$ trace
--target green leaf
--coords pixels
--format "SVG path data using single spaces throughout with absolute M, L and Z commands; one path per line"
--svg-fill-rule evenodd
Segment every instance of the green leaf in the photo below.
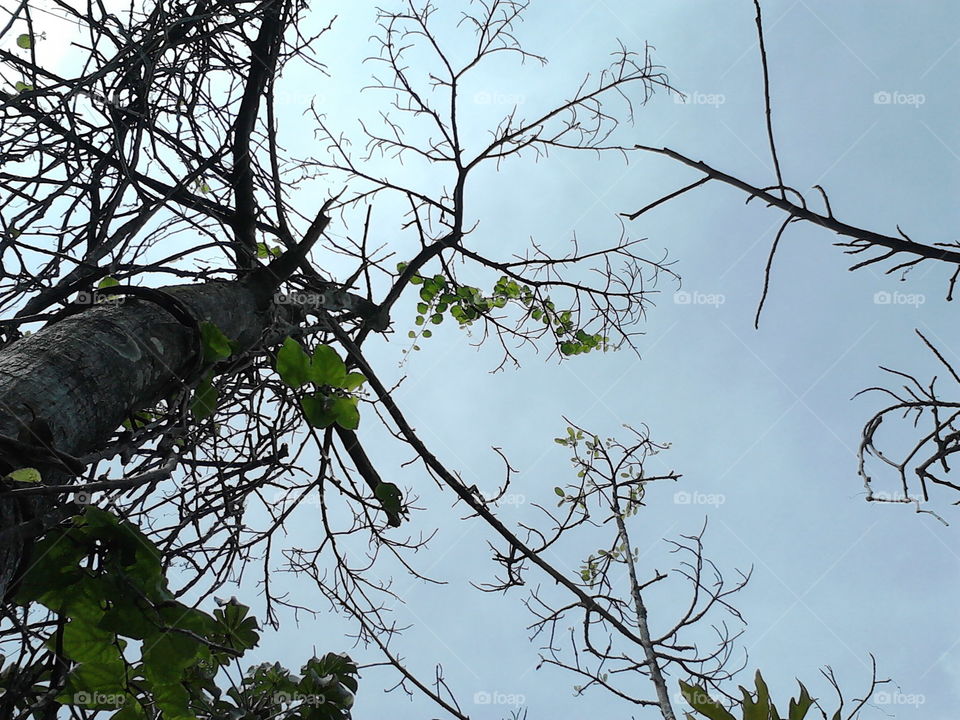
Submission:
M 803 720 L 807 713 L 813 702 L 806 689 L 802 683 L 798 683 L 800 687 L 800 697 L 796 700 L 791 698 L 788 711 L 788 720 Z
M 27 33 L 23 33 L 18 36 L 16 42 L 18 46 L 23 49 L 30 49 L 33 45 L 33 39 L 31 35 Z
M 15 88 L 17 92 L 31 91 L 34 89 L 33 85 L 25 83 L 21 81 L 17 81 L 15 84 Z
M 116 286 L 120 284 L 118 280 L 110 276 L 105 276 L 107 277 L 102 278 L 98 284 L 97 287 L 101 289 L 104 288 Z
M 357 406 L 357 399 L 352 397 L 333 397 L 330 407 L 330 412 L 338 425 L 350 430 L 356 430 L 359 424 L 360 418 Z
M 717 701 L 713 700 L 703 688 L 680 681 L 681 692 L 684 698 L 697 712 L 711 720 L 736 720 L 736 718 L 724 708 Z
M 351 372 L 347 374 L 341 387 L 345 390 L 350 391 L 356 390 L 366 382 L 365 376 L 358 372 Z
M 29 483 L 40 483 L 42 478 L 40 473 L 37 469 L 29 467 L 25 467 L 13 471 L 6 476 L 9 479 L 16 482 Z
M 311 360 L 302 347 L 295 339 L 287 337 L 277 355 L 275 367 L 282 381 L 290 387 L 296 389 L 303 385 L 311 379 Z
M 442 323 L 443 319 L 443 315 L 440 313 L 436 313 L 431 316 L 431 323 L 436 324 Z
M 249 615 L 249 607 L 233 601 L 227 603 L 221 608 L 215 610 L 214 614 L 218 629 L 224 636 L 223 644 L 238 650 L 245 650 L 255 647 L 259 641 L 258 625 L 256 619 Z
M 319 393 L 314 393 L 304 396 L 301 400 L 301 406 L 306 420 L 312 427 L 324 429 L 335 423 L 336 418 L 330 410 L 330 406 L 329 398 Z
M 194 394 L 190 407 L 191 412 L 197 420 L 202 420 L 212 415 L 216 410 L 218 398 L 218 391 L 211 383 L 212 373 L 208 373 L 199 384 L 195 390 Z
M 184 670 L 196 660 L 202 646 L 198 641 L 191 637 L 177 633 L 169 632 L 165 634 L 159 634 L 148 643 L 144 642 L 143 651 L 144 667 L 148 678 L 155 683 L 166 685 L 178 682 Z
M 282 248 L 275 246 L 271 246 L 264 242 L 260 242 L 256 244 L 257 252 L 257 258 L 264 259 L 271 257 L 276 257 L 282 254 Z
M 755 678 L 755 682 L 757 690 L 757 705 L 762 708 L 763 716 L 760 720 L 767 720 L 769 707 L 771 703 L 768 688 L 759 670 L 756 671 Z
M 565 493 L 563 489 L 559 487 L 555 487 L 554 490 L 555 494 L 560 497 L 565 497 Z
M 314 351 L 311 365 L 310 380 L 314 383 L 321 386 L 325 385 L 333 387 L 342 388 L 346 380 L 347 373 L 345 363 L 333 348 L 327 345 L 319 345 Z
M 232 353 L 229 339 L 215 324 L 208 321 L 202 321 L 200 325 L 204 362 L 209 363 L 217 362 L 228 358 Z
M 394 526 L 399 526 L 400 522 L 399 514 L 403 511 L 402 500 L 402 494 L 398 486 L 394 484 L 386 482 L 382 482 L 374 489 L 374 494 L 387 514 L 390 524 Z

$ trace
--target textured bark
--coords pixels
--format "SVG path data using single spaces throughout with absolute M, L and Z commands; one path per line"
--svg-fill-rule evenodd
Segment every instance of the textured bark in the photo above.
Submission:
M 196 366 L 197 353 L 201 350 L 190 329 L 157 303 L 123 295 L 115 301 L 91 307 L 21 339 L 0 351 L 0 434 L 48 446 L 78 457 L 102 447 L 130 413 L 158 402 L 169 385 Z M 259 304 L 257 293 L 247 284 L 235 282 L 212 282 L 204 284 L 166 287 L 161 289 L 180 299 L 199 321 L 206 320 L 215 324 L 244 351 L 254 344 L 274 324 L 296 323 L 296 307 Z M 30 538 L 45 527 L 44 516 L 51 516 L 54 523 L 63 501 L 51 496 L 31 496 L 30 503 L 17 502 L 0 494 L 0 597 L 5 597 L 17 573 Z M 17 467 L 30 466 L 22 452 L 0 445 L 0 464 L 6 472 Z M 58 471 L 44 472 L 44 483 L 69 484 L 71 475 Z M 43 437 L 37 437 L 34 428 L 44 428 Z

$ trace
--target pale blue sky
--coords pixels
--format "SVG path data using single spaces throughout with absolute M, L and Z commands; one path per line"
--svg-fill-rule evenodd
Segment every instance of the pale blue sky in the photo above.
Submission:
M 564 429 L 561 413 L 603 435 L 616 433 L 621 422 L 650 424 L 653 438 L 674 443 L 662 462 L 685 475 L 678 485 L 655 488 L 633 526 L 648 570 L 672 566 L 661 538 L 693 532 L 708 514 L 707 553 L 732 577 L 734 567 L 755 566 L 753 581 L 736 602 L 749 623 L 742 644 L 751 654 L 744 684 L 758 666 L 784 700 L 799 676 L 816 695 L 830 696 L 817 668 L 829 664 L 853 697 L 865 686 L 870 652 L 877 654 L 881 674 L 899 682 L 902 702 L 921 695 L 923 704 L 893 703 L 864 712 L 864 717 L 953 719 L 958 687 L 960 628 L 947 608 L 960 590 L 956 530 L 904 508 L 865 504 L 854 455 L 863 421 L 879 407 L 877 397 L 849 401 L 855 391 L 884 380 L 876 365 L 917 370 L 922 377 L 935 370 L 912 331 L 917 326 L 957 357 L 945 292 L 946 270 L 920 268 L 903 284 L 875 269 L 849 273 L 847 260 L 823 231 L 795 225 L 781 245 L 761 330 L 751 329 L 767 251 L 781 217 L 726 188 L 708 186 L 629 225 L 630 233 L 646 237 L 651 258 L 667 248 L 688 292 L 723 295 L 722 306 L 675 304 L 675 286 L 665 282 L 640 341 L 642 361 L 626 353 L 574 359 L 561 365 L 527 353 L 522 370 L 488 375 L 499 359 L 493 347 L 474 352 L 455 328 L 446 326 L 390 378 L 408 376 L 397 397 L 444 461 L 482 489 L 494 489 L 501 471 L 490 445 L 501 446 L 521 473 L 513 489 L 526 503 L 501 509 L 505 521 L 533 520 L 532 501 L 546 502 L 567 471 L 565 451 L 550 441 Z M 823 184 L 839 217 L 884 232 L 905 231 L 928 242 L 956 240 L 958 159 L 956 72 L 959 10 L 949 3 L 863 2 L 767 2 L 765 8 L 777 137 L 785 180 L 800 189 Z M 761 185 L 774 182 L 764 131 L 752 3 L 632 2 L 535 2 L 518 36 L 530 50 L 550 57 L 549 67 L 502 68 L 476 79 L 476 91 L 495 101 L 477 108 L 478 128 L 497 101 L 523 100 L 519 112 L 533 117 L 572 90 L 584 72 L 600 70 L 618 38 L 636 49 L 649 40 L 675 86 L 692 96 L 685 106 L 661 94 L 618 136 L 622 142 L 666 145 Z M 419 566 L 451 584 L 440 588 L 397 581 L 406 605 L 396 609 L 398 620 L 417 623 L 398 647 L 413 667 L 429 677 L 438 661 L 473 718 L 505 717 L 512 706 L 472 706 L 475 692 L 524 695 L 532 717 L 656 717 L 597 692 L 572 700 L 573 677 L 549 669 L 534 671 L 537 650 L 528 643 L 522 591 L 504 598 L 479 594 L 466 584 L 492 576 L 484 528 L 459 522 L 447 496 L 432 491 L 418 471 L 399 476 L 420 493 L 425 507 L 408 529 L 441 529 Z M 514 161 L 476 182 L 470 206 L 481 223 L 474 245 L 500 257 L 522 249 L 528 237 L 560 249 L 575 229 L 582 243 L 616 236 L 615 212 L 635 210 L 698 176 L 663 159 L 637 156 L 627 168 L 620 159 L 558 153 L 538 163 Z M 316 86 L 333 125 L 367 113 L 386 97 L 356 95 L 371 10 L 360 2 L 342 14 L 342 23 L 328 39 L 332 80 Z M 367 672 L 357 706 L 358 716 L 434 717 L 418 699 L 405 710 L 373 688 L 388 676 Z M 320 618 L 316 636 L 286 633 L 264 644 L 263 658 L 335 645 L 338 633 Z M 877 291 L 923 293 L 923 306 L 874 304 Z M 654 627 L 665 625 L 678 596 L 650 594 Z M 676 490 L 723 495 L 720 506 L 675 504 Z M 405 346 L 405 327 L 376 356 L 396 368 Z M 875 104 L 877 92 L 923 94 L 923 105 Z M 386 438 L 377 445 L 381 468 L 408 457 Z M 574 570 L 594 547 L 587 544 L 553 560 Z M 436 176 L 411 167 L 404 177 L 436 188 Z M 937 507 L 949 518 L 948 496 Z
M 705 552 L 732 578 L 734 568 L 756 568 L 750 586 L 734 600 L 749 624 L 740 643 L 750 654 L 744 685 L 758 667 L 784 702 L 799 676 L 815 695 L 830 697 L 817 668 L 830 664 L 850 696 L 857 696 L 869 678 L 869 652 L 906 697 L 923 700 L 868 708 L 862 716 L 954 720 L 960 695 L 960 626 L 950 609 L 960 594 L 959 519 L 942 493 L 933 500 L 951 527 L 903 507 L 866 504 L 854 456 L 863 422 L 881 406 L 877 396 L 849 400 L 861 388 L 887 381 L 878 365 L 913 371 L 922 379 L 938 371 L 912 331 L 919 327 L 952 360 L 960 360 L 952 309 L 944 300 L 948 268 L 920 267 L 903 282 L 876 267 L 853 273 L 829 233 L 795 225 L 782 242 L 760 331 L 751 328 L 769 246 L 782 216 L 712 183 L 627 225 L 653 259 L 668 251 L 687 293 L 722 297 L 722 304 L 677 304 L 676 284 L 664 280 L 638 343 L 643 359 L 626 352 L 574 358 L 561 364 L 524 351 L 522 368 L 491 375 L 500 358 L 493 345 L 475 351 L 462 331 L 445 325 L 401 366 L 414 313 L 411 301 L 395 311 L 395 335 L 371 338 L 367 348 L 388 384 L 407 376 L 396 398 L 442 461 L 487 493 L 499 486 L 503 466 L 490 446 L 500 446 L 520 473 L 500 517 L 509 524 L 536 520 L 533 502 L 552 503 L 553 487 L 570 481 L 566 451 L 551 441 L 566 427 L 561 415 L 602 435 L 623 435 L 620 424 L 649 424 L 653 439 L 674 444 L 659 460 L 684 475 L 679 484 L 654 487 L 633 526 L 645 573 L 676 564 L 662 539 L 693 533 L 709 515 Z M 772 0 L 764 3 L 776 133 L 785 181 L 802 190 L 819 183 L 827 189 L 836 215 L 888 235 L 900 228 L 928 243 L 957 241 L 960 134 L 955 76 L 960 62 L 960 6 L 950 2 Z M 547 68 L 501 62 L 477 73 L 467 97 L 479 99 L 467 123 L 469 145 L 516 102 L 529 118 L 564 100 L 586 74 L 604 68 L 618 39 L 634 50 L 649 41 L 674 86 L 691 96 L 687 105 L 661 93 L 615 136 L 623 144 L 665 145 L 761 186 L 775 182 L 766 139 L 752 2 L 538 0 L 516 34 L 526 48 L 550 59 Z M 415 623 L 394 648 L 424 680 L 440 662 L 466 713 L 479 719 L 506 717 L 514 705 L 474 705 L 476 692 L 524 699 L 531 718 L 658 718 L 599 691 L 573 700 L 574 677 L 548 668 L 536 672 L 537 645 L 529 643 L 523 589 L 504 596 L 484 595 L 468 586 L 497 574 L 486 543 L 493 536 L 477 521 L 463 522 L 450 493 L 439 493 L 418 468 L 396 469 L 411 455 L 381 430 L 370 412 L 360 429 L 384 478 L 416 491 L 425 509 L 392 535 L 439 533 L 411 562 L 447 586 L 417 584 L 387 563 L 374 572 L 395 578 L 397 624 Z M 515 160 L 473 179 L 468 210 L 480 223 L 471 247 L 502 259 L 525 249 L 531 236 L 547 248 L 563 249 L 575 230 L 584 248 L 617 238 L 617 217 L 697 179 L 696 174 L 662 158 L 556 153 L 541 161 Z M 319 47 L 330 79 L 291 66 L 279 89 L 282 140 L 294 155 L 312 154 L 312 122 L 299 114 L 312 96 L 333 126 L 360 141 L 356 118 L 373 119 L 390 98 L 360 91 L 377 67 L 363 63 L 377 5 L 383 2 L 314 3 L 311 26 L 322 27 L 334 12 L 341 16 Z M 344 636 L 350 625 L 324 614 L 266 635 L 253 660 L 277 660 L 294 670 L 313 653 L 347 650 L 360 662 L 377 661 L 376 652 L 354 651 Z M 441 717 L 426 701 L 381 693 L 397 679 L 388 670 L 370 669 L 363 673 L 355 717 Z M 399 231 L 390 207 L 375 211 L 372 239 L 409 255 L 413 245 Z M 307 504 L 288 523 L 290 546 L 318 543 L 317 507 Z M 417 187 L 435 191 L 445 180 L 431 167 L 376 164 Z M 687 595 L 652 591 L 648 598 L 653 629 L 665 627 Z M 302 604 L 326 610 L 325 602 L 303 582 L 277 573 L 272 586 Z M 549 558 L 572 574 L 597 546 L 596 535 Z M 300 194 L 308 215 L 335 186 L 319 179 Z M 919 293 L 924 303 L 877 305 L 876 292 Z M 680 504 L 677 491 L 722 497 L 722 504 Z M 261 612 L 254 588 L 241 588 L 237 594 Z M 546 579 L 529 572 L 531 586 Z

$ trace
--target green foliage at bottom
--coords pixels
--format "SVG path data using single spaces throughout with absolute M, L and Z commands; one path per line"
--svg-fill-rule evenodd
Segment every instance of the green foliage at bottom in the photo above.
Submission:
M 790 699 L 787 716 L 781 715 L 770 697 L 767 686 L 758 669 L 755 677 L 756 691 L 752 693 L 742 686 L 740 688 L 743 697 L 740 702 L 741 720 L 803 720 L 814 702 L 801 682 L 799 697 Z M 738 720 L 738 718 L 710 696 L 704 688 L 681 681 L 680 686 L 684 698 L 699 715 L 710 720 Z M 691 713 L 686 713 L 687 720 L 697 720 L 696 716 Z M 833 720 L 839 720 L 839 712 Z
M 0 696 L 25 718 L 47 718 L 50 701 L 88 711 L 108 711 L 114 720 L 210 720 L 228 718 L 255 720 L 282 717 L 294 720 L 347 720 L 357 687 L 357 667 L 347 655 L 330 654 L 307 661 L 298 677 L 276 664 L 251 667 L 241 685 L 222 692 L 215 683 L 222 669 L 259 643 L 258 627 L 248 608 L 232 599 L 210 614 L 178 602 L 168 588 L 158 548 L 134 526 L 105 511 L 89 506 L 83 513 L 45 536 L 34 545 L 31 563 L 20 584 L 14 601 L 23 606 L 44 605 L 56 618 L 47 642 L 48 657 L 36 656 L 32 664 L 9 664 L 0 671 Z M 139 658 L 129 656 L 132 647 L 139 647 Z

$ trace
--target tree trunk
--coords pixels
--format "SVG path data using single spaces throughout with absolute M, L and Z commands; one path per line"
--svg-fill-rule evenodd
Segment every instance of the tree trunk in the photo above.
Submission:
M 170 391 L 171 384 L 197 367 L 197 354 L 202 351 L 192 329 L 155 301 L 122 295 L 54 323 L 0 350 L 0 435 L 7 437 L 0 447 L 0 469 L 5 474 L 16 468 L 42 465 L 24 454 L 23 442 L 79 457 L 103 447 L 125 419 L 138 410 L 153 405 Z M 271 326 L 295 324 L 296 306 L 258 303 L 258 296 L 247 283 L 214 281 L 208 283 L 160 288 L 186 305 L 196 320 L 212 322 L 243 351 L 249 349 Z M 0 493 L 0 597 L 6 597 L 18 573 L 24 568 L 24 557 L 33 537 L 61 519 L 64 501 L 54 495 L 30 495 L 27 503 Z M 46 469 L 41 471 L 45 484 L 69 484 L 75 474 L 49 464 L 49 453 L 37 453 L 47 457 Z

